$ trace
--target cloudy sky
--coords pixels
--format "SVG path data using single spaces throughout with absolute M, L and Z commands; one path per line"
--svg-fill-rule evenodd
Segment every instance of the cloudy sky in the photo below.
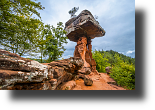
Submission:
M 106 32 L 105 36 L 96 38 L 92 40 L 92 50 L 113 50 L 126 55 L 134 58 L 135 56 L 135 0 L 38 0 L 36 1 L 41 2 L 42 6 L 46 7 L 45 8 L 44 10 L 39 11 L 42 19 L 45 24 L 50 24 L 56 26 L 57 23 L 61 21 L 64 25 L 70 18 L 70 14 L 67 12 L 70 10 L 74 7 L 79 7 L 79 9 L 76 13 L 77 16 L 81 11 L 86 9 L 90 11 L 93 15 L 97 15 L 98 17 L 97 21 L 98 21 L 101 26 Z M 68 58 L 73 55 L 76 44 L 75 42 L 72 42 L 68 40 L 68 43 L 64 45 L 66 49 L 66 50 L 63 55 L 62 58 Z

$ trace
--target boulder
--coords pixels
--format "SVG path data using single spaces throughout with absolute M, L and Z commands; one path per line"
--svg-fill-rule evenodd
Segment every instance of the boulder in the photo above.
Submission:
M 82 59 L 78 57 L 74 58 L 76 57 L 70 57 L 72 58 L 62 60 L 54 61 L 49 64 L 52 68 L 53 70 L 56 69 L 60 68 L 64 68 L 64 70 L 70 73 L 75 73 L 76 72 L 83 67 L 84 63 Z
M 111 70 L 110 72 L 111 68 L 112 67 L 106 67 L 105 69 L 108 75 L 109 73 L 110 75 Z
M 53 74 L 53 78 L 56 79 L 57 79 L 57 83 L 56 86 L 57 86 L 62 83 L 68 81 L 72 80 L 73 78 L 74 80 L 75 74 L 76 76 L 78 70 L 82 68 L 84 63 L 82 59 L 77 57 L 76 58 L 72 57 L 71 58 L 62 60 L 54 61 L 49 64 L 51 67 L 51 69 Z
M 84 84 L 87 86 L 92 86 L 93 82 L 93 80 L 87 75 L 85 75 L 84 78 Z

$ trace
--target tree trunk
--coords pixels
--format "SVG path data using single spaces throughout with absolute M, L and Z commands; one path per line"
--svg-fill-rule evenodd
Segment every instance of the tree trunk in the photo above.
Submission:
M 41 62 L 42 64 L 42 60 L 43 50 L 43 46 L 42 44 L 41 55 Z

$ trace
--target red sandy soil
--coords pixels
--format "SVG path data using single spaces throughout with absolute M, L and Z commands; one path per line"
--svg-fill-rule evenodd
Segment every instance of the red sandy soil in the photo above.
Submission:
M 110 77 L 110 76 L 105 73 L 100 73 L 97 75 L 93 75 L 95 74 L 90 75 L 92 74 L 88 75 L 92 78 L 93 82 L 93 85 L 91 86 L 85 86 L 84 81 L 83 79 L 76 80 L 76 84 L 77 84 L 73 90 L 127 90 L 122 87 L 117 86 L 113 84 L 109 84 L 106 82 L 112 82 L 110 83 L 116 82 L 111 78 Z

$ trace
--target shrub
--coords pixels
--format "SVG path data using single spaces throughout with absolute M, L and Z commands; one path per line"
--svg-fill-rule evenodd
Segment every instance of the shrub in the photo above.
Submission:
M 111 71 L 110 77 L 111 76 L 117 83 L 117 84 L 121 86 L 131 90 L 135 88 L 135 66 L 133 64 L 129 64 L 125 62 L 124 62 L 119 58 L 121 57 L 116 56 L 115 57 L 117 61 Z
M 106 72 L 105 69 L 106 67 L 110 66 L 110 63 L 108 63 L 108 59 L 104 57 L 103 58 L 104 54 L 97 51 L 94 51 L 92 55 L 92 56 L 96 63 L 96 68 L 98 71 L 99 72 Z

